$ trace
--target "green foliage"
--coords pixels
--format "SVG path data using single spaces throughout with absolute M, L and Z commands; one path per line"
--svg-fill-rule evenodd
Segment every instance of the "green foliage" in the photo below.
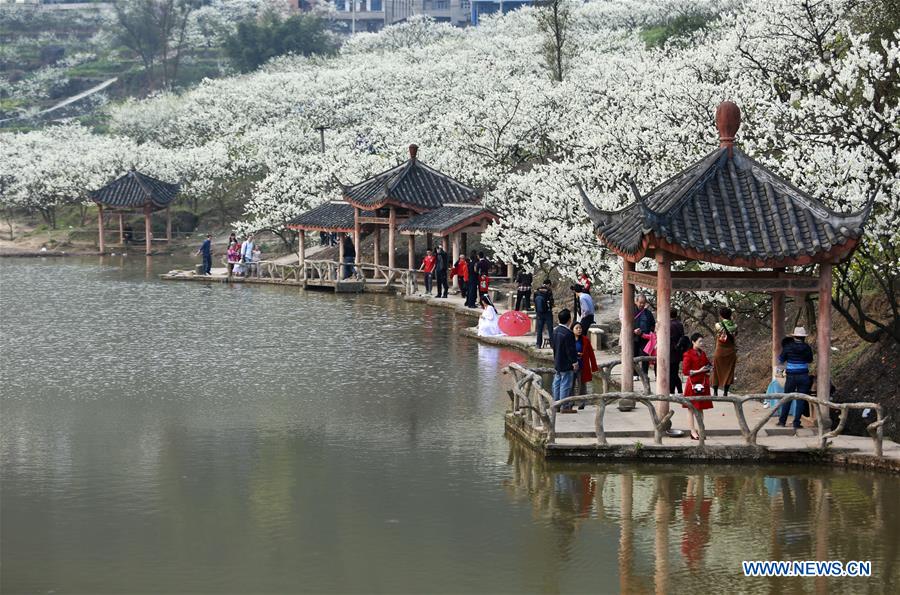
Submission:
M 325 21 L 313 15 L 295 15 L 287 19 L 283 19 L 275 13 L 269 13 L 260 22 L 243 22 L 239 24 L 236 32 L 228 37 L 225 42 L 225 50 L 233 65 L 242 72 L 253 71 L 270 59 L 285 54 L 306 55 L 332 53 L 336 47 L 327 32 Z
M 715 15 L 699 13 L 693 13 L 691 14 L 682 14 L 667 22 L 643 29 L 641 32 L 641 37 L 648 47 L 658 47 L 673 39 L 686 36 L 705 27 Z

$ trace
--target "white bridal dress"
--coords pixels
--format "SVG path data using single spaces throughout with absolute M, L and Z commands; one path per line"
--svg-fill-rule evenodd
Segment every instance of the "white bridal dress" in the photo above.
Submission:
M 500 329 L 498 325 L 499 316 L 495 308 L 491 306 L 487 306 L 483 311 L 479 319 L 477 332 L 479 336 L 500 336 L 505 334 Z

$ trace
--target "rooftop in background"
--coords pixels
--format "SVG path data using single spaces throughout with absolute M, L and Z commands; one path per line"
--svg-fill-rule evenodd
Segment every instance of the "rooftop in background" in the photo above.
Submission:
M 147 207 L 152 211 L 166 209 L 175 199 L 179 191 L 179 185 L 165 182 L 139 172 L 132 170 L 99 189 L 90 192 L 91 199 L 96 203 L 119 210 L 130 210 Z
M 298 216 L 287 223 L 288 228 L 297 230 L 335 232 L 352 232 L 354 228 L 354 207 L 345 201 L 331 201 L 318 206 Z M 363 212 L 362 216 L 373 216 L 373 212 Z
M 484 221 L 493 221 L 497 219 L 496 214 L 486 208 L 479 205 L 457 205 L 449 204 L 428 212 L 420 214 L 410 218 L 398 227 L 399 232 L 407 234 L 424 233 L 433 233 L 440 236 L 456 232 L 470 225 Z
M 447 203 L 477 203 L 481 196 L 479 191 L 424 164 L 417 157 L 418 146 L 410 145 L 410 159 L 399 165 L 352 186 L 341 185 L 344 197 L 347 202 L 362 209 L 376 209 L 389 204 L 419 212 L 435 209 Z
M 753 268 L 798 266 L 818 262 L 839 262 L 850 254 L 858 242 L 872 203 L 857 213 L 845 214 L 837 213 L 754 160 L 734 145 L 734 137 L 740 125 L 740 110 L 732 102 L 723 102 L 717 110 L 716 121 L 720 136 L 720 147 L 642 197 L 634 187 L 637 200 L 620 211 L 610 212 L 596 209 L 582 190 L 583 203 L 594 224 L 598 237 L 615 252 L 632 261 L 639 260 L 656 248 L 687 259 Z

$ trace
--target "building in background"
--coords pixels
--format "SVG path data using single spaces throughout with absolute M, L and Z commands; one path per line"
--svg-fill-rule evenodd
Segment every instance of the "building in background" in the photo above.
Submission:
M 377 31 L 385 26 L 401 22 L 414 15 L 423 15 L 431 17 L 436 21 L 449 23 L 455 26 L 463 27 L 477 23 L 481 15 L 497 13 L 501 10 L 504 14 L 525 4 L 530 4 L 530 0 L 509 1 L 453 0 L 317 0 L 333 6 L 334 11 L 330 13 L 330 18 L 341 24 L 340 28 L 349 33 L 363 31 Z M 310 4 L 315 5 L 316 1 L 290 0 L 296 10 L 305 10 Z

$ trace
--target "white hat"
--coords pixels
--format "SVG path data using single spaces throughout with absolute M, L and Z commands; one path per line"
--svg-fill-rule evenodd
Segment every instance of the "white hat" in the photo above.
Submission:
M 802 327 L 795 327 L 795 328 L 791 336 L 796 337 L 806 337 L 808 336 L 807 332 L 805 328 L 801 326 Z

